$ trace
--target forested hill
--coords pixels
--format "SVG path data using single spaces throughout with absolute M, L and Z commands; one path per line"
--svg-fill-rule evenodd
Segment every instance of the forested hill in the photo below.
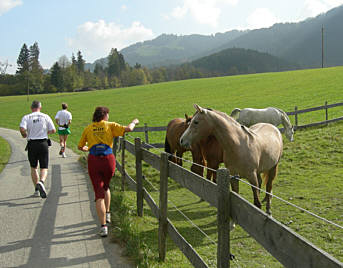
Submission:
M 236 48 L 229 48 L 231 49 L 226 49 L 214 54 L 199 59 L 192 62 L 191 63 L 192 66 L 202 72 L 210 76 L 243 74 L 250 73 L 273 72 L 278 71 L 282 71 L 299 68 L 294 64 L 288 63 L 286 61 L 271 55 L 267 53 L 263 53 L 248 49 Z
M 324 35 L 324 62 L 325 66 L 330 66 L 343 65 L 343 36 L 342 32 L 343 12 L 343 5 L 316 17 L 297 23 L 276 24 L 270 28 L 255 30 L 249 32 L 229 42 L 225 45 L 218 49 L 219 50 L 231 47 L 239 47 L 257 50 L 263 52 L 267 52 L 278 57 L 286 59 L 290 61 L 296 62 L 304 67 L 320 67 L 322 58 L 322 26 Z
M 247 31 L 232 31 L 224 33 L 219 33 L 210 36 L 198 35 L 179 36 L 163 34 L 155 39 L 139 43 L 125 48 L 120 51 L 124 56 L 126 61 L 132 66 L 137 62 L 145 66 L 152 67 L 174 64 L 179 64 L 200 58 L 220 51 L 229 48 L 237 47 L 256 50 L 260 52 L 266 52 L 275 56 L 295 62 L 304 67 L 317 67 L 321 66 L 321 28 L 324 27 L 324 62 L 325 66 L 343 65 L 343 38 L 342 31 L 343 5 L 329 11 L 314 18 L 310 18 L 298 23 L 288 23 L 276 24 L 269 28 Z
M 237 31 L 235 30 L 224 33 L 218 33 L 214 35 L 204 36 L 206 35 L 189 35 L 181 36 L 170 34 L 163 34 L 155 39 L 138 43 L 123 49 L 120 52 L 124 55 L 125 59 L 130 65 L 134 65 L 137 63 L 150 67 L 183 63 L 208 55 L 207 51 L 221 47 L 231 41 L 247 32 L 244 31 Z

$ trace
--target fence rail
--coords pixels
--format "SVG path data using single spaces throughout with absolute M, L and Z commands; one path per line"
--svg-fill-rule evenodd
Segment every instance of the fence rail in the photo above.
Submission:
M 286 112 L 286 114 L 290 116 L 294 116 L 294 128 L 295 130 L 324 125 L 336 122 L 343 120 L 343 116 L 329 120 L 328 111 L 331 107 L 332 108 L 343 106 L 343 102 L 333 104 L 329 104 L 328 105 L 326 101 L 324 105 L 311 108 L 304 109 L 298 110 L 298 106 L 295 106 L 294 111 Z M 318 122 L 303 125 L 299 125 L 299 115 L 312 112 L 320 110 L 325 110 L 325 120 Z M 144 127 L 135 127 L 134 132 L 145 132 L 145 143 L 150 144 L 150 149 L 151 147 L 160 148 L 164 148 L 164 143 L 149 143 L 149 132 L 166 131 L 167 127 L 166 126 L 154 127 L 149 127 L 145 122 Z M 146 149 L 149 149 L 149 146 L 144 145 Z M 284 128 L 279 129 L 283 132 Z
M 117 159 L 117 166 L 122 175 L 123 182 L 127 182 L 128 186 L 137 193 L 137 214 L 143 217 L 143 198 L 151 209 L 154 215 L 159 221 L 159 257 L 163 262 L 166 252 L 166 237 L 168 233 L 172 240 L 195 267 L 209 267 L 202 258 L 178 231 L 167 216 L 168 188 L 168 176 L 179 184 L 218 209 L 218 232 L 217 267 L 223 268 L 230 267 L 229 257 L 230 247 L 230 238 L 229 229 L 230 217 L 238 224 L 279 261 L 286 267 L 343 267 L 342 263 L 327 253 L 318 248 L 290 229 L 269 216 L 261 210 L 257 208 L 237 194 L 229 190 L 230 176 L 228 169 L 218 169 L 217 174 L 218 185 L 213 183 L 194 173 L 169 161 L 167 156 L 164 152 L 159 156 L 152 153 L 143 147 L 140 138 L 135 138 L 135 145 L 121 138 L 122 150 L 127 151 L 136 157 L 136 182 L 125 170 L 125 153 L 122 153 L 121 165 Z M 160 172 L 160 202 L 158 206 L 143 185 L 142 166 L 142 160 Z

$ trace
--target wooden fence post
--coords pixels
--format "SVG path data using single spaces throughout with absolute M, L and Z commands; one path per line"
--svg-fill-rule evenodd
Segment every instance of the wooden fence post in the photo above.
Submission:
M 149 143 L 148 128 L 147 123 L 146 122 L 144 125 L 145 139 L 145 141 L 148 145 Z
M 159 210 L 159 235 L 158 239 L 159 243 L 159 257 L 160 261 L 165 261 L 166 251 L 167 226 L 167 220 L 168 198 L 168 172 L 169 174 L 168 167 L 168 156 L 165 152 L 161 153 L 160 168 L 160 187 Z
M 297 129 L 298 125 L 298 113 L 297 112 L 298 108 L 296 105 L 294 109 L 295 111 L 295 127 L 296 125 L 295 129 Z
M 230 206 L 230 195 L 229 197 L 230 177 L 229 170 L 222 168 L 217 170 L 217 178 L 218 200 L 218 236 L 217 259 L 217 268 L 225 268 L 230 267 Z
M 143 216 L 143 188 L 142 165 L 142 153 L 141 142 L 140 138 L 135 138 L 135 145 L 136 165 L 136 174 L 137 192 L 136 191 L 137 198 L 137 215 L 141 217 Z
M 113 142 L 113 153 L 116 158 L 117 151 L 118 149 L 118 145 L 119 137 L 114 137 Z
M 328 121 L 328 112 L 327 101 L 325 101 L 325 121 Z
M 122 153 L 121 151 L 122 165 L 122 178 L 121 191 L 124 191 L 125 189 L 125 136 L 124 134 L 121 140 L 121 147 Z

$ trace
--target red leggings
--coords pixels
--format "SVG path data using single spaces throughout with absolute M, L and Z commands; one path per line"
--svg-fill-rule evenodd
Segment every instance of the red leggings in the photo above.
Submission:
M 114 174 L 115 170 L 115 158 L 113 154 L 111 154 L 104 156 L 96 156 L 89 154 L 88 157 L 88 171 L 93 187 L 95 194 L 95 200 L 100 199 L 104 199 L 106 190 L 108 190 L 110 181 Z

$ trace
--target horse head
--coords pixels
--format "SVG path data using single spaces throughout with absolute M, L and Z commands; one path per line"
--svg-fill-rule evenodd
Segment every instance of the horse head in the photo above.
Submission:
M 206 121 L 206 116 L 209 111 L 208 110 L 203 108 L 196 104 L 194 104 L 194 108 L 196 109 L 196 112 L 193 117 L 188 127 L 181 137 L 180 140 L 180 144 L 188 148 L 194 143 L 198 143 L 201 139 L 210 135 L 210 128 L 207 122 Z
M 289 141 L 293 142 L 294 140 L 294 126 L 290 126 L 292 127 L 285 127 L 285 136 L 287 137 Z

